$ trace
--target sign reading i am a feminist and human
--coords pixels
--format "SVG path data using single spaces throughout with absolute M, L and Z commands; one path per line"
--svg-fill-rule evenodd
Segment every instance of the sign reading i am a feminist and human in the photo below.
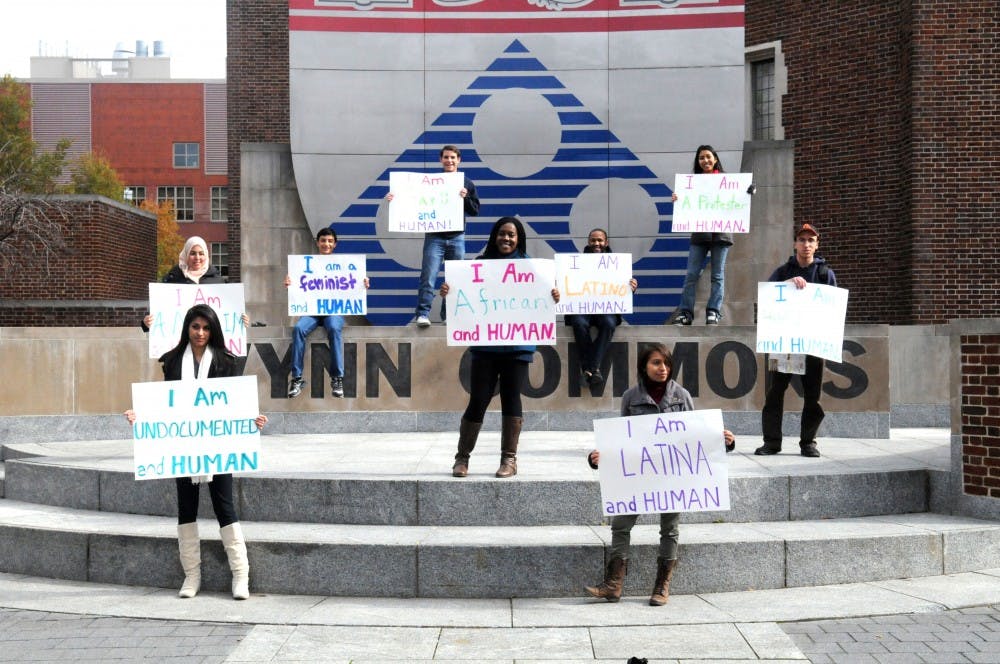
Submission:
M 477 346 L 556 345 L 556 311 L 551 292 L 554 286 L 554 261 L 547 259 L 493 259 L 465 261 L 445 261 L 445 272 L 450 291 L 446 298 L 448 346 Z
M 221 325 L 226 349 L 233 354 L 239 356 L 247 356 L 247 332 L 242 317 L 246 310 L 243 284 L 187 284 L 149 283 L 150 314 L 154 317 L 148 335 L 150 358 L 158 358 L 178 344 L 184 319 L 188 310 L 194 305 L 205 304 L 211 307 L 217 314 Z
M 730 510 L 730 497 L 722 415 L 718 409 L 710 410 L 675 412 L 594 420 L 595 437 L 600 454 L 599 471 L 603 513 L 607 515 Z
M 259 414 L 256 375 L 188 381 L 169 381 L 132 384 L 132 401 L 136 418 L 133 428 L 134 473 L 137 480 L 233 473 L 251 473 L 260 471 L 260 435 L 254 420 Z
M 804 289 L 798 289 L 792 282 L 762 282 L 758 284 L 758 316 L 756 346 L 756 353 L 811 355 L 841 363 L 848 294 L 848 290 L 822 284 L 807 283 Z
M 585 254 L 555 254 L 556 284 L 560 291 L 560 301 L 556 306 L 557 313 L 585 315 L 594 314 L 632 314 L 632 291 L 629 283 L 632 277 L 632 265 L 631 254 L 605 253 L 589 253 Z
M 672 232 L 709 233 L 749 233 L 751 195 L 747 192 L 753 181 L 753 173 L 721 173 L 717 174 L 676 174 L 674 192 L 678 198 L 673 204 Z
M 364 286 L 366 275 L 366 257 L 362 254 L 330 254 L 326 255 L 288 255 L 288 272 L 291 283 L 288 288 L 288 315 L 295 316 L 364 315 L 367 311 L 366 298 L 367 292 Z
M 389 174 L 390 190 L 393 196 L 389 204 L 388 217 L 388 231 L 393 232 L 419 232 L 417 233 L 460 231 L 464 230 L 464 203 L 460 193 L 464 185 L 464 175 L 460 172 L 421 173 L 400 171 L 394 171 Z

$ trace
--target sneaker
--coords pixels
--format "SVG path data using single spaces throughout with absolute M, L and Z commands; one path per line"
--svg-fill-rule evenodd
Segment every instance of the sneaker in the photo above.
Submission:
M 295 398 L 302 392 L 305 382 L 301 376 L 297 377 L 293 377 L 289 385 L 287 393 L 287 398 Z
M 595 369 L 591 374 L 588 380 L 590 385 L 599 385 L 604 383 L 604 377 L 599 369 Z
M 340 376 L 334 376 L 331 380 L 331 390 L 334 397 L 342 398 L 344 397 L 343 378 Z
M 685 311 L 682 311 L 676 314 L 673 325 L 678 326 L 690 326 L 693 322 L 693 318 L 691 314 Z
M 427 315 L 421 315 L 416 318 L 416 325 L 421 328 L 425 328 L 430 326 L 431 322 Z
M 706 325 L 717 325 L 722 320 L 722 316 L 719 312 L 712 310 L 708 310 L 706 316 Z

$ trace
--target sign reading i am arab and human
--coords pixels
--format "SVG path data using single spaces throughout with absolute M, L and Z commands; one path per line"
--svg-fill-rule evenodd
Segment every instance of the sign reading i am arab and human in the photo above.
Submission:
M 358 254 L 330 254 L 326 255 L 288 255 L 288 272 L 291 283 L 288 288 L 288 315 L 293 316 L 365 315 L 367 291 L 364 286 L 366 275 L 366 256 Z
M 419 173 L 394 170 L 389 176 L 390 190 L 393 196 L 389 206 L 388 215 L 389 219 L 388 228 L 389 232 L 416 232 L 421 233 L 459 231 L 464 229 L 464 204 L 460 192 L 464 185 L 464 175 L 460 172 Z
M 717 174 L 676 174 L 674 192 L 678 197 L 673 206 L 673 232 L 710 233 L 749 233 L 751 196 L 748 191 L 753 182 L 753 173 L 721 173 Z
M 593 422 L 597 447 L 600 453 L 599 474 L 601 489 L 602 512 L 606 515 L 730 510 L 729 481 L 721 409 L 662 413 L 618 418 L 597 419 Z
M 450 289 L 446 298 L 447 314 L 447 337 L 449 346 L 478 346 L 554 345 L 556 341 L 556 304 L 551 296 L 555 281 L 553 260 L 544 259 L 491 259 L 466 261 L 445 261 L 445 276 Z
M 557 305 L 557 313 L 582 315 L 597 314 L 626 314 L 632 312 L 632 290 L 629 282 L 632 277 L 632 262 L 630 254 L 607 253 L 589 253 L 585 254 L 555 254 L 556 285 L 560 292 L 560 301 Z
M 132 401 L 136 419 L 133 425 L 134 475 L 137 480 L 233 473 L 251 473 L 261 471 L 260 435 L 254 420 L 259 414 L 256 376 L 235 377 L 140 383 L 132 384 Z
M 247 356 L 247 331 L 242 319 L 246 310 L 243 284 L 187 284 L 149 283 L 150 314 L 153 318 L 148 335 L 150 358 L 158 358 L 179 344 L 184 319 L 189 309 L 198 304 L 205 304 L 211 307 L 218 316 L 222 329 L 226 350 L 237 356 Z
M 836 362 L 841 362 L 849 290 L 821 284 L 807 283 L 804 289 L 799 289 L 789 281 L 779 282 L 762 282 L 758 284 L 758 316 L 756 346 L 756 353 L 812 355 Z

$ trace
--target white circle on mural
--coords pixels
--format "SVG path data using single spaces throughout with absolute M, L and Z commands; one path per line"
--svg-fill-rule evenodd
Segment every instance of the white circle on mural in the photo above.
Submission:
M 521 89 L 513 89 L 492 94 L 483 104 L 475 116 L 473 127 L 473 140 L 476 151 L 485 165 L 500 175 L 513 178 L 527 177 L 550 165 L 560 145 L 562 134 L 561 123 L 557 112 L 540 93 Z
M 632 253 L 633 263 L 647 254 L 658 236 L 659 218 L 654 201 L 642 187 L 632 182 L 615 178 L 590 184 L 580 193 L 572 207 L 569 224 L 573 239 L 581 252 L 586 244 L 586 239 L 592 229 L 602 228 L 608 231 L 610 245 L 616 253 Z

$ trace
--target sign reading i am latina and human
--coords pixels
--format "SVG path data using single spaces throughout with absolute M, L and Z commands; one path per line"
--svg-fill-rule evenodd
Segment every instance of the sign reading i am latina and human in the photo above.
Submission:
M 556 305 L 552 298 L 554 283 L 554 262 L 549 259 L 480 259 L 468 261 L 445 261 L 445 276 L 450 289 L 446 298 L 447 310 L 448 346 L 477 346 L 556 345 Z
M 464 203 L 460 193 L 464 185 L 464 175 L 460 172 L 419 173 L 415 172 L 394 171 L 389 174 L 390 191 L 393 196 L 389 204 L 388 217 L 388 231 L 396 232 L 420 233 L 458 231 L 464 230 Z
M 721 409 L 662 413 L 618 418 L 597 419 L 593 422 L 597 447 L 600 452 L 599 475 L 601 488 L 602 512 L 607 515 L 677 512 L 721 511 L 730 509 L 729 481 Z
M 260 472 L 260 435 L 254 420 L 259 414 L 256 376 L 235 377 L 142 383 L 132 384 L 132 401 L 136 419 L 133 425 L 134 474 L 136 480 L 234 473 Z
M 632 314 L 632 290 L 629 283 L 632 277 L 632 265 L 631 254 L 607 253 L 587 253 L 583 254 L 558 254 L 554 255 L 557 287 L 560 291 L 560 301 L 556 306 L 557 313 L 585 315 L 596 314 Z
M 149 283 L 150 314 L 154 318 L 148 333 L 150 358 L 158 358 L 178 344 L 184 319 L 189 309 L 196 304 L 207 304 L 217 313 L 222 328 L 225 346 L 228 351 L 237 356 L 247 356 L 247 331 L 242 319 L 245 309 L 244 284 L 185 284 Z
M 293 316 L 365 315 L 367 311 L 367 291 L 364 286 L 366 275 L 366 256 L 362 254 L 330 254 L 326 255 L 288 255 L 288 272 L 291 283 L 288 287 L 288 315 Z
M 673 204 L 672 232 L 699 233 L 748 233 L 750 229 L 750 211 L 751 195 L 747 192 L 753 181 L 753 173 L 721 173 L 717 174 L 676 174 L 674 192 L 678 198 Z
M 807 354 L 837 362 L 841 362 L 849 290 L 821 284 L 807 283 L 804 289 L 799 289 L 789 281 L 779 282 L 762 282 L 758 284 L 758 314 L 756 352 L 780 354 Z

